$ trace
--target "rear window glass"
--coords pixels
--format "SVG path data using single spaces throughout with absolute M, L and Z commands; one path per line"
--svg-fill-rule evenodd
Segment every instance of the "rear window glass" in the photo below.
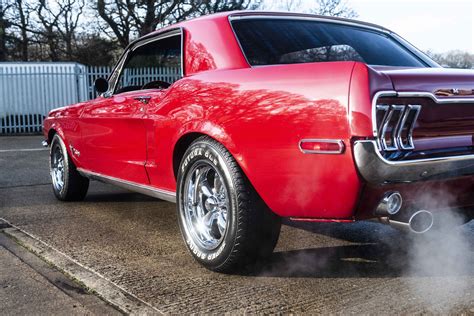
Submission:
M 393 38 L 381 32 L 373 31 L 368 29 L 332 23 L 305 20 L 277 19 L 256 19 L 244 19 L 232 21 L 232 25 L 248 62 L 252 65 L 263 65 L 338 61 L 359 61 L 372 65 L 418 67 L 427 67 L 417 57 Z

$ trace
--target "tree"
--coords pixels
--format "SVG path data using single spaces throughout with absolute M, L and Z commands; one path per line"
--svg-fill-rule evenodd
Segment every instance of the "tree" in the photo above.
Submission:
M 260 4 L 258 8 L 260 10 L 267 10 L 272 11 L 276 10 L 278 11 L 299 12 L 307 12 L 308 8 L 307 8 L 303 5 L 302 0 L 279 0 L 273 1 L 269 0 L 265 0 L 260 3 Z
M 348 18 L 355 18 L 359 15 L 354 10 L 347 5 L 346 0 L 320 0 L 303 2 L 302 0 L 279 0 L 275 1 L 265 0 L 260 4 L 259 9 L 268 10 L 278 10 L 294 12 L 311 13 L 319 15 L 323 15 L 330 16 Z
M 0 61 L 5 61 L 7 58 L 7 33 L 6 35 L 7 29 L 10 25 L 10 24 L 6 16 L 6 14 L 9 9 L 11 5 L 12 4 L 6 3 L 4 3 L 3 0 L 0 0 Z
M 317 0 L 317 4 L 316 8 L 309 10 L 315 14 L 328 16 L 348 18 L 354 18 L 358 17 L 358 15 L 355 10 L 354 10 L 348 6 L 345 0 Z
M 38 6 L 36 7 L 38 14 L 38 18 L 44 28 L 43 35 L 49 47 L 50 53 L 50 59 L 53 61 L 59 60 L 60 52 L 62 48 L 65 52 L 65 56 L 70 59 L 73 55 L 73 42 L 75 38 L 75 32 L 77 27 L 85 5 L 84 0 L 64 0 L 54 1 L 54 5 L 51 5 L 50 1 L 44 0 L 39 0 Z
M 249 8 L 252 8 L 258 5 L 259 1 L 245 0 L 210 0 L 206 1 L 198 0 L 124 0 L 97 0 L 95 8 L 104 22 L 102 28 L 106 34 L 117 39 L 121 47 L 126 47 L 132 38 L 145 35 L 161 27 L 184 20 L 189 18 L 212 13 Z
M 133 26 L 132 23 L 131 12 L 135 10 L 135 4 L 132 4 L 128 1 L 114 0 L 108 3 L 104 0 L 98 0 L 96 9 L 99 15 L 105 21 L 105 26 L 100 28 L 111 38 L 115 36 L 121 47 L 125 47 L 128 45 Z M 112 34 L 109 32 L 112 31 Z
M 470 54 L 470 53 L 458 50 L 454 50 L 443 54 L 436 53 L 429 51 L 426 53 L 439 64 L 444 67 L 453 68 L 474 69 L 474 54 Z
M 19 24 L 21 36 L 21 45 L 20 43 L 21 51 L 21 56 L 23 60 L 28 60 L 28 41 L 29 41 L 27 32 L 27 28 L 29 24 L 29 18 L 31 11 L 29 7 L 29 6 L 24 4 L 23 0 L 16 0 L 17 7 L 19 19 Z
M 77 45 L 74 52 L 73 60 L 79 63 L 91 66 L 113 66 L 113 63 L 117 56 L 118 48 L 117 42 L 102 37 L 97 34 L 84 34 L 77 37 Z
M 73 57 L 73 47 L 75 39 L 76 31 L 85 6 L 85 0 L 64 0 L 57 2 L 59 6 L 63 8 L 63 13 L 60 19 L 59 18 L 57 29 L 59 33 L 64 41 L 66 48 L 66 55 L 69 59 Z
M 28 32 L 30 24 L 30 17 L 33 10 L 32 9 L 29 4 L 22 0 L 12 0 L 7 2 L 2 20 L 6 23 L 4 31 L 5 41 L 5 45 L 8 41 L 11 45 L 10 54 L 14 54 L 18 52 L 21 59 L 27 61 L 29 58 L 29 48 L 30 40 Z M 9 32 L 7 34 L 7 28 L 9 28 Z

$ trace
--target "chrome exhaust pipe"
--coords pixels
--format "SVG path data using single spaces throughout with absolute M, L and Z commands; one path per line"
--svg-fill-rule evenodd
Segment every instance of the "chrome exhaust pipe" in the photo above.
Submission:
M 400 193 L 396 191 L 389 191 L 391 192 L 386 192 L 385 194 L 380 201 L 375 211 L 375 215 L 380 216 L 393 216 L 399 212 L 402 206 L 403 201 L 402 197 Z
M 402 230 L 407 231 L 418 234 L 422 234 L 425 233 L 431 229 L 433 225 L 433 216 L 431 212 L 424 210 L 419 210 L 411 215 L 406 221 L 402 219 L 395 219 L 389 218 L 388 223 L 393 227 Z

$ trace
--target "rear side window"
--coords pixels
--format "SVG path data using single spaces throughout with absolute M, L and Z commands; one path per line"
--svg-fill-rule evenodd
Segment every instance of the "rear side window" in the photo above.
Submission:
M 232 25 L 246 57 L 249 63 L 254 66 L 263 65 L 337 61 L 358 61 L 373 65 L 416 67 L 426 67 L 426 65 L 407 49 L 391 37 L 383 33 L 362 28 L 333 23 L 305 20 L 277 19 L 266 19 L 253 18 L 232 21 Z

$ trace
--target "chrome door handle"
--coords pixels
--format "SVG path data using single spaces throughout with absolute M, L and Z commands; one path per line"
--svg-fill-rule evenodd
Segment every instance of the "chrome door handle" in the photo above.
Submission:
M 150 99 L 151 99 L 151 96 L 136 96 L 138 97 L 134 97 L 134 99 L 139 101 L 143 103 L 144 104 L 148 104 Z

